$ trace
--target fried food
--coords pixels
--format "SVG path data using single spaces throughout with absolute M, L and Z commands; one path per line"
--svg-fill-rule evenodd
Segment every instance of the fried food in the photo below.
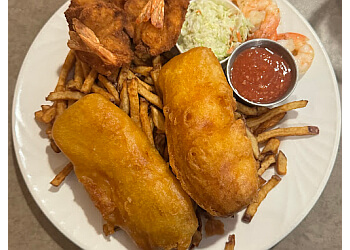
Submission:
M 147 90 L 142 84 L 138 83 L 137 85 L 137 89 L 138 93 L 142 96 L 148 101 L 156 106 L 161 109 L 163 108 L 163 105 L 161 99 L 156 95 Z
M 257 139 L 256 138 L 251 132 L 248 128 L 246 128 L 246 132 L 247 136 L 250 140 L 252 145 L 253 152 L 255 159 L 259 159 L 260 153 Z
M 280 146 L 280 141 L 278 139 L 274 138 L 273 138 L 269 140 L 266 144 L 261 153 L 262 154 L 266 155 L 267 154 L 277 154 L 279 146 Z
M 251 142 L 247 137 L 244 122 L 240 120 L 235 120 L 234 113 L 236 106 L 232 91 L 227 82 L 219 62 L 211 50 L 203 47 L 194 49 L 173 58 L 160 71 L 158 82 L 164 105 L 163 111 L 165 116 L 165 128 L 167 137 L 170 165 L 184 189 L 198 205 L 214 216 L 229 216 L 240 210 L 249 204 L 256 195 L 258 187 L 258 177 Z
M 253 131 L 254 135 L 257 135 L 267 130 L 268 129 L 273 127 L 277 125 L 285 116 L 287 112 L 282 112 L 284 113 L 281 113 L 264 122 L 263 122 L 255 127 L 254 127 Z
M 146 135 L 150 142 L 152 146 L 155 146 L 154 141 L 153 135 L 152 131 L 153 131 L 151 124 L 150 119 L 148 115 L 148 107 L 149 107 L 148 103 L 145 99 L 141 98 L 140 101 L 140 117 L 142 129 Z
M 113 84 L 104 77 L 105 76 L 99 75 L 98 78 L 99 80 L 112 96 L 113 96 L 116 103 L 118 106 L 120 103 L 120 99 L 119 94 Z
M 266 197 L 269 192 L 281 181 L 281 178 L 279 176 L 275 175 L 273 175 L 269 181 L 264 185 L 261 188 L 258 193 L 258 197 L 256 201 L 252 202 L 247 208 L 242 218 L 242 221 L 249 223 L 250 222 L 257 211 L 258 208 L 261 203 Z
M 248 127 L 252 127 L 257 126 L 266 121 L 276 116 L 277 115 L 291 110 L 305 107 L 307 105 L 308 101 L 304 100 L 299 100 L 301 101 L 296 101 L 292 102 L 276 107 L 257 117 L 247 119 L 246 122 L 246 123 Z
M 108 76 L 114 75 L 120 67 L 130 65 L 132 59 L 137 60 L 133 51 L 140 54 L 148 54 L 155 56 L 169 50 L 175 45 L 181 30 L 185 17 L 189 0 L 82 0 L 71 0 L 71 4 L 65 13 L 66 18 L 69 25 L 69 36 L 68 47 L 75 51 L 77 56 L 81 61 L 86 63 L 103 75 Z
M 128 90 L 130 109 L 130 114 L 131 120 L 133 120 L 141 129 L 140 110 L 139 99 L 137 89 L 138 88 L 137 83 L 135 79 L 132 79 L 127 81 L 128 85 Z
M 229 235 L 228 240 L 225 244 L 225 246 L 224 250 L 234 250 L 235 244 L 235 235 L 233 234 L 231 235 Z
M 54 186 L 58 187 L 64 180 L 69 174 L 73 169 L 73 165 L 70 161 L 55 177 L 50 183 Z
M 252 106 L 254 107 L 247 106 L 239 102 L 236 102 L 237 108 L 237 112 L 241 113 L 248 116 L 255 116 L 260 115 L 265 113 L 270 109 L 266 107 Z
M 91 92 L 100 94 L 106 98 L 108 100 L 114 103 L 116 102 L 114 96 L 109 93 L 103 88 L 99 87 L 97 84 L 93 84 L 91 88 Z
M 158 130 L 164 133 L 165 131 L 165 120 L 164 116 L 161 111 L 160 111 L 156 108 L 153 106 L 151 106 L 151 116 L 154 123 L 154 124 Z
M 131 113 L 130 112 L 130 102 L 128 94 L 127 85 L 127 80 L 125 80 L 122 84 L 122 88 L 120 94 L 121 102 L 119 107 L 127 114 Z
M 152 1 L 146 0 L 129 0 L 125 3 L 124 8 L 132 23 L 134 32 L 129 34 L 132 39 L 133 37 L 133 42 L 137 51 L 155 56 L 171 49 L 176 43 L 182 27 L 189 2 L 189 0 L 164 0 L 164 19 L 162 28 L 155 27 L 150 21 L 144 22 L 136 22 L 137 18 L 139 17 L 145 6 Z
M 66 80 L 70 71 L 72 68 L 74 64 L 76 59 L 75 54 L 73 50 L 70 50 L 66 57 L 65 61 L 60 70 L 59 78 L 55 88 L 55 91 L 64 91 L 65 89 Z
M 50 93 L 46 98 L 47 101 L 51 101 L 66 100 L 77 100 L 83 97 L 84 95 L 83 93 L 75 91 L 64 91 L 60 92 L 50 92 Z
M 95 69 L 91 69 L 91 70 L 84 81 L 82 86 L 80 90 L 81 92 L 85 93 L 89 93 L 91 90 L 91 88 L 95 81 L 97 77 L 98 73 Z
M 124 11 L 121 7 L 122 1 L 115 2 L 99 0 L 72 0 L 70 5 L 65 14 L 70 30 L 69 34 L 71 39 L 68 42 L 68 46 L 76 51 L 78 58 L 89 65 L 100 73 L 107 76 L 111 75 L 118 70 L 121 66 L 130 64 L 133 56 L 130 40 L 125 30 L 131 31 L 132 28 Z
M 263 142 L 268 140 L 271 138 L 275 137 L 294 136 L 312 135 L 316 135 L 319 134 L 319 128 L 316 126 L 304 126 L 300 127 L 279 128 L 267 131 L 262 133 L 257 136 L 258 143 Z
M 268 155 L 261 163 L 260 168 L 258 170 L 258 175 L 261 176 L 262 176 L 262 175 L 271 165 L 272 164 L 276 162 L 275 157 L 274 155 Z
M 75 173 L 79 180 L 84 186 L 95 205 L 100 211 L 107 224 L 106 228 L 113 228 L 117 226 L 126 231 L 141 249 L 170 249 L 174 248 L 185 249 L 190 245 L 192 237 L 197 229 L 198 223 L 191 201 L 169 169 L 167 165 L 139 127 L 119 108 L 98 94 L 89 94 L 71 106 L 55 121 L 52 132 L 56 143 L 73 164 Z
M 287 171 L 287 158 L 283 152 L 281 151 L 279 151 L 279 153 L 277 155 L 276 172 L 280 175 L 286 175 Z

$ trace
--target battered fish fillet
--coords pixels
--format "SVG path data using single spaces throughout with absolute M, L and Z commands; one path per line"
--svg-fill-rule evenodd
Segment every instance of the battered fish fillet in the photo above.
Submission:
M 246 135 L 245 126 L 242 120 L 235 120 L 234 113 L 236 106 L 232 91 L 227 82 L 219 62 L 209 48 L 195 48 L 172 59 L 161 69 L 158 86 L 163 98 L 166 132 L 170 160 L 170 164 L 176 176 L 180 181 L 183 188 L 197 204 L 214 216 L 230 216 L 248 205 L 257 194 L 258 184 L 258 177 L 251 144 Z
M 164 9 L 164 26 L 160 29 L 153 26 L 150 21 L 138 24 L 135 22 L 142 10 L 149 0 L 129 0 L 125 3 L 124 8 L 132 23 L 134 32 L 129 34 L 133 39 L 137 51 L 155 56 L 169 50 L 175 45 L 180 34 L 187 10 L 189 0 L 165 0 Z
M 126 32 L 132 33 L 133 29 L 128 17 L 122 8 L 125 1 L 80 0 L 73 0 L 65 13 L 66 18 L 69 25 L 70 33 L 69 31 L 70 39 L 68 42 L 68 46 L 76 51 L 76 55 L 84 62 L 94 68 L 100 73 L 108 76 L 117 71 L 121 66 L 130 64 L 133 57 L 133 52 L 131 49 L 131 44 L 130 39 Z
M 109 228 L 118 226 L 127 232 L 141 249 L 187 249 L 191 242 L 192 237 L 197 228 L 198 223 L 191 200 L 183 190 L 156 149 L 152 146 L 143 132 L 122 110 L 98 94 L 91 94 L 84 97 L 71 106 L 55 121 L 52 132 L 55 141 L 64 154 L 68 157 L 73 164 L 76 175 L 87 191 L 95 205 L 99 209 Z

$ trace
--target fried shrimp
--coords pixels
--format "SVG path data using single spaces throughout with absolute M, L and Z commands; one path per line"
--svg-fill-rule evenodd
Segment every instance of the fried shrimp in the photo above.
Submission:
M 280 20 L 280 11 L 277 4 L 274 0 L 236 0 L 238 1 L 233 1 L 239 8 L 247 19 L 249 20 L 254 27 L 252 28 L 250 37 L 251 39 L 256 38 L 265 38 L 269 39 L 276 40 L 277 30 Z
M 314 50 L 313 48 L 308 42 L 309 39 L 305 36 L 301 34 L 297 33 L 288 32 L 286 33 L 282 33 L 277 35 L 277 42 L 279 43 L 286 48 L 293 54 L 297 64 L 299 72 L 300 75 L 304 75 L 310 67 L 312 63 L 314 56 Z
M 163 28 L 164 22 L 164 0 L 149 0 L 142 10 L 142 11 L 136 21 L 137 24 L 140 24 L 142 22 L 146 22 L 150 19 L 153 26 L 157 28 Z

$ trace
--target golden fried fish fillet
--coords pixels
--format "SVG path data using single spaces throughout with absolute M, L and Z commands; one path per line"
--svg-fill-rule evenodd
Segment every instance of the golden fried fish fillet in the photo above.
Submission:
M 257 194 L 258 184 L 258 177 L 251 144 L 246 135 L 245 126 L 242 120 L 235 120 L 234 115 L 236 104 L 232 91 L 227 82 L 219 62 L 211 50 L 207 48 L 199 47 L 179 55 L 170 60 L 161 70 L 158 85 L 163 98 L 166 133 L 169 153 L 170 165 L 181 184 L 183 188 L 197 204 L 214 216 L 229 216 L 240 210 L 249 204 Z
M 139 51 L 143 53 L 147 53 L 153 56 L 159 55 L 163 52 L 170 50 L 175 45 L 180 34 L 187 10 L 189 0 L 164 0 L 164 24 L 162 28 L 158 28 L 152 25 L 151 21 L 138 23 L 136 21 L 144 7 L 151 0 L 127 0 L 124 6 L 124 8 L 132 23 L 134 32 L 132 33 L 127 33 L 133 38 L 133 42 L 135 45 L 136 51 Z
M 94 68 L 100 73 L 109 76 L 118 70 L 121 66 L 130 64 L 133 57 L 133 52 L 131 48 L 131 41 L 126 31 L 133 33 L 133 28 L 127 16 L 122 8 L 116 4 L 123 5 L 123 1 L 82 0 L 73 0 L 65 13 L 66 18 L 69 25 L 70 33 L 69 31 L 70 39 L 68 42 L 68 46 L 76 51 L 76 55 L 84 62 Z
M 76 175 L 87 191 L 95 205 L 99 209 L 109 228 L 118 226 L 127 232 L 141 249 L 187 249 L 191 242 L 192 237 L 197 228 L 198 224 L 191 200 L 183 190 L 165 162 L 154 147 L 150 143 L 140 128 L 119 108 L 98 94 L 91 94 L 84 97 L 71 106 L 55 121 L 52 132 L 55 141 L 64 154 L 68 157 L 73 164 Z

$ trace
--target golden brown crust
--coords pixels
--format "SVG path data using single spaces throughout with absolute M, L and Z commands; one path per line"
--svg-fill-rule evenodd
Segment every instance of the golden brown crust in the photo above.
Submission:
M 162 69 L 159 76 L 159 84 L 163 97 L 166 132 L 168 145 L 170 164 L 185 191 L 203 208 L 213 215 L 218 216 L 229 216 L 247 206 L 257 193 L 258 179 L 251 144 L 245 133 L 245 126 L 242 120 L 235 120 L 233 112 L 236 107 L 232 92 L 225 78 L 220 64 L 209 48 L 195 48 L 170 60 Z
M 165 0 L 164 11 L 164 27 L 160 29 L 153 26 L 150 21 L 136 24 L 135 21 L 148 1 L 149 0 L 128 0 L 124 7 L 134 26 L 134 34 L 129 34 L 133 39 L 136 50 L 143 53 L 148 53 L 154 56 L 158 55 L 163 52 L 170 50 L 176 43 L 182 27 L 189 2 L 189 0 Z
M 68 43 L 71 48 L 77 50 L 78 53 L 76 53 L 80 60 L 87 63 L 94 68 L 100 73 L 105 75 L 109 75 L 118 70 L 121 66 L 129 64 L 133 57 L 133 53 L 131 49 L 131 44 L 130 39 L 125 30 L 132 32 L 133 28 L 130 23 L 123 9 L 120 8 L 116 5 L 107 1 L 97 0 L 83 1 L 73 1 L 65 13 L 66 18 L 69 25 L 70 32 L 70 40 L 84 49 L 73 47 Z M 81 45 L 76 34 L 72 34 L 73 31 L 78 33 L 73 24 L 73 19 L 77 19 L 85 26 L 92 31 L 99 41 L 99 43 L 103 49 L 110 51 L 117 60 L 113 63 L 107 62 L 98 54 L 93 51 L 86 51 L 85 47 Z
M 177 248 L 185 249 L 190 245 L 192 237 L 198 226 L 197 219 L 191 201 L 169 169 L 167 165 L 154 147 L 153 148 L 145 135 L 124 112 L 99 94 L 89 94 L 70 106 L 55 122 L 52 132 L 56 143 L 73 164 L 75 172 L 78 178 L 84 185 L 95 205 L 100 211 L 107 224 L 105 228 L 108 233 L 118 226 L 127 232 L 141 249 L 152 249 L 156 248 L 167 249 Z

